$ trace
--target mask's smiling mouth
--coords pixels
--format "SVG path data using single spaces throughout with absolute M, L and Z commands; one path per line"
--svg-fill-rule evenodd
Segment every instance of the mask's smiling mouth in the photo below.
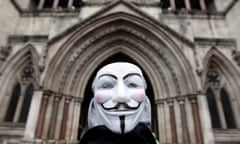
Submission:
M 117 103 L 115 106 L 111 107 L 105 107 L 103 103 L 101 106 L 102 106 L 104 110 L 111 112 L 127 111 L 135 110 L 139 108 L 141 103 L 139 102 L 137 106 L 134 107 L 130 106 L 126 103 Z

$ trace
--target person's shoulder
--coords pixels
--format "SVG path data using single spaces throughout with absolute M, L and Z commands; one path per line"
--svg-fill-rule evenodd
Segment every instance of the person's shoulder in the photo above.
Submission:
M 92 141 L 96 141 L 103 138 L 104 137 L 109 136 L 111 133 L 111 131 L 104 126 L 99 126 L 92 128 L 86 131 L 82 137 L 79 144 L 88 144 Z

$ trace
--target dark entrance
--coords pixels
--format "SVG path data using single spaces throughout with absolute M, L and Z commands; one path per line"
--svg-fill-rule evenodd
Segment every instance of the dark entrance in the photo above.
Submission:
M 101 63 L 97 69 L 94 72 L 89 80 L 84 94 L 84 98 L 81 109 L 80 119 L 79 126 L 78 139 L 80 139 L 82 132 L 88 128 L 87 121 L 88 110 L 89 104 L 92 98 L 93 98 L 93 94 L 91 86 L 93 81 L 94 77 L 99 69 L 105 65 L 115 62 L 127 62 L 132 63 L 139 66 L 142 70 L 147 83 L 147 89 L 146 93 L 149 98 L 151 103 L 152 115 L 152 131 L 155 131 L 153 132 L 158 133 L 157 127 L 157 118 L 156 105 L 154 101 L 154 96 L 152 86 L 148 77 L 145 72 L 136 61 L 132 59 L 126 55 L 122 53 L 118 53 L 110 57 Z

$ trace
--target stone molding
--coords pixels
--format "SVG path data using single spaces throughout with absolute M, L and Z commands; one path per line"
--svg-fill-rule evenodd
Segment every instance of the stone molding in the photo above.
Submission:
M 76 49 L 75 52 L 73 52 L 71 57 L 62 76 L 62 78 L 60 82 L 60 87 L 59 85 L 58 91 L 63 91 L 65 86 L 66 81 L 68 77 L 67 76 L 70 72 L 72 66 L 76 63 L 77 59 L 79 59 L 82 53 L 96 41 L 101 38 L 108 34 L 118 31 L 122 30 L 132 34 L 137 37 L 143 41 L 144 41 L 154 49 L 154 50 L 163 61 L 168 68 L 174 81 L 175 81 L 175 86 L 177 90 L 177 93 L 180 94 L 181 92 L 180 85 L 178 81 L 177 75 L 174 70 L 171 63 L 168 59 L 168 57 L 159 47 L 155 42 L 151 40 L 141 33 L 133 29 L 123 25 L 121 26 L 111 27 L 88 40 L 85 43 L 81 44 L 80 48 Z M 119 40 L 125 41 L 132 44 L 137 48 L 141 50 L 147 55 L 149 59 L 151 59 L 160 73 L 160 75 L 166 86 L 168 89 L 168 85 L 164 76 L 163 78 L 163 73 L 156 61 L 145 51 L 147 50 L 143 48 L 138 44 L 134 41 L 130 40 L 127 38 L 119 36 L 116 37 L 116 38 L 111 41 L 106 42 L 101 45 L 96 46 L 89 55 L 90 56 L 85 56 L 85 60 L 82 60 L 82 62 L 78 64 L 78 68 L 81 68 L 84 63 L 88 60 L 89 60 L 89 57 L 98 51 L 101 51 L 101 49 L 114 41 Z M 79 74 L 80 70 L 78 69 L 75 74 L 74 79 L 75 81 L 76 79 L 75 77 L 80 75 Z M 72 85 L 73 86 L 75 82 L 74 80 Z M 74 89 L 71 86 L 70 90 Z
M 214 47 L 222 46 L 229 47 L 229 46 L 232 47 L 236 47 L 237 43 L 236 45 L 236 40 L 232 39 L 222 38 L 206 38 L 196 37 L 195 39 L 194 37 L 194 41 L 196 45 L 208 45 Z
M 196 100 L 197 98 L 198 97 L 202 95 L 196 94 L 186 94 L 188 95 L 183 95 L 173 96 L 166 98 L 160 99 L 156 99 L 155 102 L 157 104 L 162 104 L 166 102 L 169 103 L 174 102 L 175 100 L 179 102 L 180 103 L 185 103 L 185 102 L 187 99 L 192 100 Z

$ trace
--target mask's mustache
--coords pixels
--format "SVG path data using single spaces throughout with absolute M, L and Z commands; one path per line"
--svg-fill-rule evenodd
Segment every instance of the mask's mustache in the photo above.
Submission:
M 104 107 L 103 103 L 102 106 L 105 110 L 110 111 L 122 111 L 135 110 L 139 108 L 140 104 L 140 103 L 136 106 L 134 107 L 130 106 L 126 103 L 118 103 L 113 107 L 109 107 L 111 108 Z

